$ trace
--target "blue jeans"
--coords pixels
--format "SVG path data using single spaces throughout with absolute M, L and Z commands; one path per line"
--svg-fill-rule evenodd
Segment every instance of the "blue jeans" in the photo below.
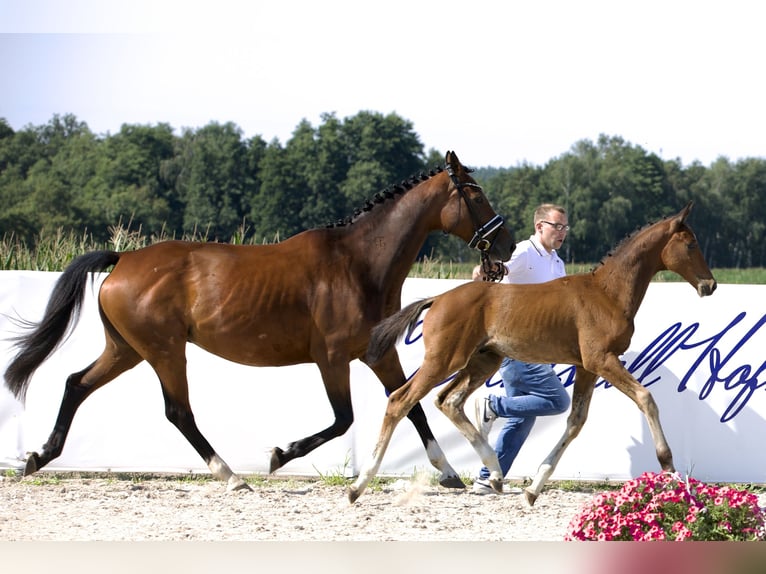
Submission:
M 534 424 L 537 416 L 543 416 L 559 414 L 567 411 L 570 405 L 570 397 L 551 365 L 526 363 L 505 357 L 499 369 L 506 396 L 489 395 L 490 405 L 498 417 L 506 419 L 505 423 L 498 436 L 495 447 L 503 476 L 507 474 Z M 483 466 L 479 473 L 479 478 L 489 478 L 489 470 Z

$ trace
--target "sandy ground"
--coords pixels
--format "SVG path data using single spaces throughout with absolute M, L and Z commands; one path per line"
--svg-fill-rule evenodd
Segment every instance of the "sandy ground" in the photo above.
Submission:
M 419 483 L 415 480 L 400 480 L 366 491 L 354 505 L 349 503 L 343 486 L 332 486 L 317 480 L 272 480 L 254 484 L 252 491 L 226 492 L 224 484 L 211 480 L 186 480 L 176 477 L 138 479 L 90 478 L 36 475 L 19 480 L 13 477 L 0 477 L 0 541 L 473 541 L 562 541 L 570 520 L 595 493 L 546 488 L 532 508 L 528 506 L 522 495 L 508 494 L 478 496 L 469 490 L 457 491 Z

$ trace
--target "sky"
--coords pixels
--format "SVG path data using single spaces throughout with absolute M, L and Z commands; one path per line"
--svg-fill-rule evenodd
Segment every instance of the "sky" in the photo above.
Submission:
M 597 141 L 599 135 L 617 136 L 664 159 L 708 165 L 723 155 L 733 161 L 748 157 L 766 157 L 766 82 L 764 74 L 766 3 L 747 0 L 645 0 L 638 2 L 591 0 L 354 1 L 342 0 L 130 0 L 0 0 L 0 114 L 14 129 L 47 124 L 55 114 L 73 114 L 97 134 L 117 133 L 123 124 L 169 124 L 176 130 L 201 128 L 211 122 L 234 122 L 248 138 L 256 135 L 285 144 L 302 119 L 318 127 L 327 112 L 341 119 L 366 111 L 396 114 L 410 122 L 426 150 L 454 150 L 467 165 L 505 167 L 527 164 L 542 165 L 569 151 L 578 140 Z

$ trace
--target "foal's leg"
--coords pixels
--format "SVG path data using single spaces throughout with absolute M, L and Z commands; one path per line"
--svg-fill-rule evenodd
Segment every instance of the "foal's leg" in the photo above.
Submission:
M 497 492 L 502 493 L 502 487 L 503 475 L 495 451 L 481 435 L 479 431 L 470 421 L 464 412 L 464 405 L 469 396 L 477 389 L 496 371 L 503 358 L 492 352 L 484 352 L 473 355 L 465 368 L 440 391 L 435 403 L 438 408 L 451 420 L 456 427 L 469 441 L 485 466 L 490 470 L 490 484 Z
M 530 486 L 525 489 L 525 496 L 529 505 L 533 505 L 541 492 L 545 484 L 553 472 L 561 457 L 568 446 L 580 432 L 586 420 L 589 406 L 594 388 L 597 375 L 580 367 L 577 367 L 571 406 L 571 410 L 564 433 L 559 441 L 540 466 Z
M 326 442 L 343 434 L 349 429 L 354 419 L 350 388 L 350 376 L 349 359 L 347 355 L 333 360 L 317 361 L 324 384 L 326 393 L 335 417 L 333 423 L 328 427 L 317 433 L 290 443 L 285 451 L 277 446 L 272 449 L 270 463 L 270 473 L 274 472 L 292 459 L 302 457 Z
M 441 472 L 439 483 L 442 487 L 464 489 L 465 485 L 457 473 L 448 462 L 441 448 L 437 442 L 428 424 L 422 405 L 418 401 L 407 415 L 415 427 L 425 448 L 429 460 L 434 467 Z M 404 373 L 396 350 L 388 353 L 374 365 L 368 365 L 375 373 L 383 384 L 386 390 L 390 393 L 401 387 L 406 381 Z
M 355 502 L 378 471 L 387 447 L 397 425 L 405 415 L 441 381 L 445 379 L 444 371 L 435 364 L 433 368 L 429 368 L 425 363 L 416 374 L 401 387 L 392 393 L 389 397 L 378 441 L 373 451 L 372 458 L 362 469 L 356 481 L 349 487 L 348 496 L 350 503 Z
M 609 356 L 600 374 L 613 385 L 633 400 L 646 418 L 655 445 L 656 455 L 662 469 L 671 472 L 675 471 L 671 450 L 664 434 L 659 418 L 659 410 L 649 390 L 642 386 L 625 368 L 616 356 Z
M 135 351 L 121 342 L 116 341 L 107 334 L 105 350 L 97 360 L 82 371 L 70 375 L 67 379 L 62 400 L 54 427 L 47 441 L 44 445 L 40 453 L 35 452 L 29 453 L 25 466 L 24 475 L 32 474 L 60 455 L 62 451 L 76 411 L 86 398 L 97 389 L 103 386 L 125 371 L 137 365 L 142 359 Z
M 210 444 L 201 433 L 196 424 L 189 400 L 188 389 L 188 382 L 185 369 L 186 365 L 184 349 L 177 348 L 163 353 L 162 357 L 148 360 L 159 377 L 165 404 L 165 416 L 183 435 L 205 462 L 215 478 L 227 483 L 227 490 L 251 489 L 243 479 L 234 473 L 223 459 L 218 455 Z

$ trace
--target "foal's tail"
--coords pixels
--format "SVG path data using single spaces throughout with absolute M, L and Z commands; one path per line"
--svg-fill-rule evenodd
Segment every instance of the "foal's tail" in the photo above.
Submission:
M 76 258 L 66 269 L 56 283 L 41 321 L 37 323 L 21 321 L 22 325 L 29 329 L 29 332 L 13 338 L 18 353 L 6 369 L 5 376 L 6 386 L 18 400 L 24 401 L 30 380 L 36 370 L 67 338 L 78 321 L 84 298 L 89 273 L 101 272 L 118 262 L 120 255 L 112 251 L 95 251 Z
M 422 312 L 433 304 L 436 298 L 432 298 L 420 300 L 410 304 L 399 311 L 383 320 L 372 329 L 370 340 L 365 358 L 365 362 L 373 364 L 380 360 L 385 354 L 393 348 L 406 329 L 411 332 L 415 325 L 418 318 Z

